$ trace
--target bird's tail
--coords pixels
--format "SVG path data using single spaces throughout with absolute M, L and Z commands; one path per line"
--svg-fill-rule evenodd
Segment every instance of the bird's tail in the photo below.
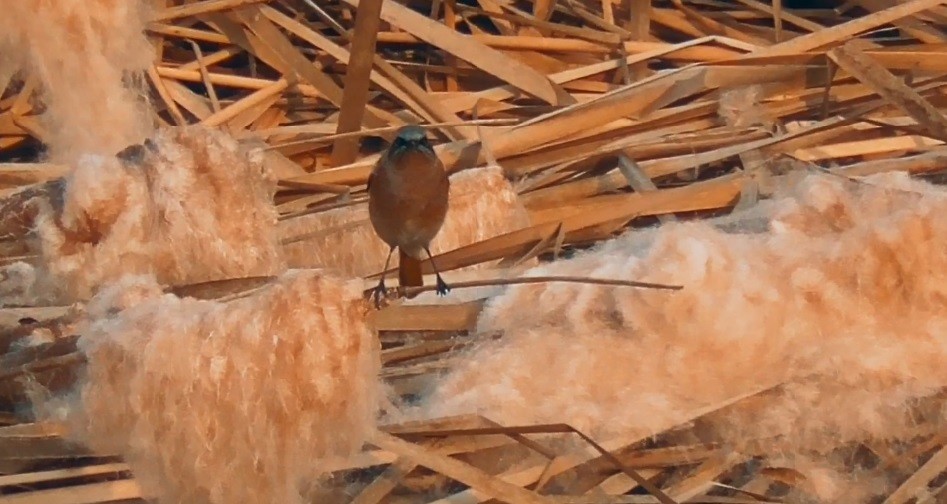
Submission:
M 399 285 L 403 287 L 414 286 L 423 286 L 422 261 L 408 255 L 399 247 L 399 267 L 398 271 L 399 277 Z

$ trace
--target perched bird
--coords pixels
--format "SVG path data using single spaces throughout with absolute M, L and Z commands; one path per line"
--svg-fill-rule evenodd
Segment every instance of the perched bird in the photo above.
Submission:
M 438 271 L 429 248 L 431 243 L 442 227 L 448 208 L 449 178 L 442 164 L 427 139 L 425 129 L 415 125 L 408 125 L 399 129 L 391 145 L 380 157 L 368 179 L 369 209 L 370 220 L 377 235 L 390 247 L 380 281 L 374 292 L 376 307 L 385 293 L 384 273 L 388 268 L 393 251 L 397 247 L 399 251 L 399 285 L 404 286 L 423 286 L 421 264 L 425 257 L 430 260 L 436 275 L 436 290 L 439 295 L 446 295 L 450 288 L 444 281 Z

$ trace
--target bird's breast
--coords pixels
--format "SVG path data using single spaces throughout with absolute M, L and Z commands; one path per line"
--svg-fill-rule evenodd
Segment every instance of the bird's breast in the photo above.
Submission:
M 396 157 L 383 159 L 373 173 L 369 193 L 369 210 L 372 223 L 377 233 L 390 245 L 414 248 L 427 245 L 437 233 L 444 221 L 448 205 L 449 179 L 440 162 L 421 151 L 402 152 Z

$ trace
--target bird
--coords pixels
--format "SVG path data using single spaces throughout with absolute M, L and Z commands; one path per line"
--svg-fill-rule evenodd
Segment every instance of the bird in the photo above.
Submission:
M 386 292 L 384 280 L 395 248 L 399 249 L 399 284 L 403 287 L 424 285 L 421 266 L 425 257 L 430 261 L 436 276 L 436 291 L 438 295 L 446 295 L 451 289 L 439 273 L 430 250 L 430 244 L 439 232 L 445 220 L 449 204 L 450 181 L 442 163 L 427 138 L 426 131 L 418 125 L 407 125 L 398 129 L 392 142 L 379 158 L 369 176 L 367 184 L 369 215 L 372 226 L 377 236 L 389 246 L 389 251 L 379 283 L 374 290 L 375 307 L 380 306 L 380 299 Z

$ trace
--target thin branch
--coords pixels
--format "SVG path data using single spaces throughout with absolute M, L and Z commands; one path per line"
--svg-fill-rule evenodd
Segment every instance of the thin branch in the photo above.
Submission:
M 498 279 L 476 280 L 455 283 L 451 284 L 451 289 L 511 285 L 544 283 L 557 282 L 589 284 L 662 290 L 681 290 L 684 286 L 625 280 L 593 278 L 589 277 L 569 276 L 539 276 L 505 279 Z M 435 284 L 415 287 L 399 287 L 388 289 L 388 294 L 393 293 L 399 298 L 410 296 L 412 297 L 424 292 L 437 290 Z M 371 288 L 364 291 L 364 295 L 371 295 L 375 288 Z
M 326 142 L 343 138 L 373 135 L 380 133 L 393 132 L 402 127 L 398 125 L 368 129 L 361 129 L 361 130 L 312 138 L 263 147 L 254 150 L 260 152 L 278 149 L 286 147 L 301 145 L 317 142 Z M 419 128 L 430 129 L 445 127 L 480 125 L 514 125 L 519 122 L 514 119 L 483 119 L 461 122 L 445 122 L 422 124 L 418 124 Z
M 21 365 L 8 370 L 0 371 L 0 382 L 6 381 L 12 379 L 25 375 L 35 374 L 53 369 L 76 364 L 85 363 L 86 359 L 85 355 L 80 351 L 76 351 L 67 354 L 51 357 Z

